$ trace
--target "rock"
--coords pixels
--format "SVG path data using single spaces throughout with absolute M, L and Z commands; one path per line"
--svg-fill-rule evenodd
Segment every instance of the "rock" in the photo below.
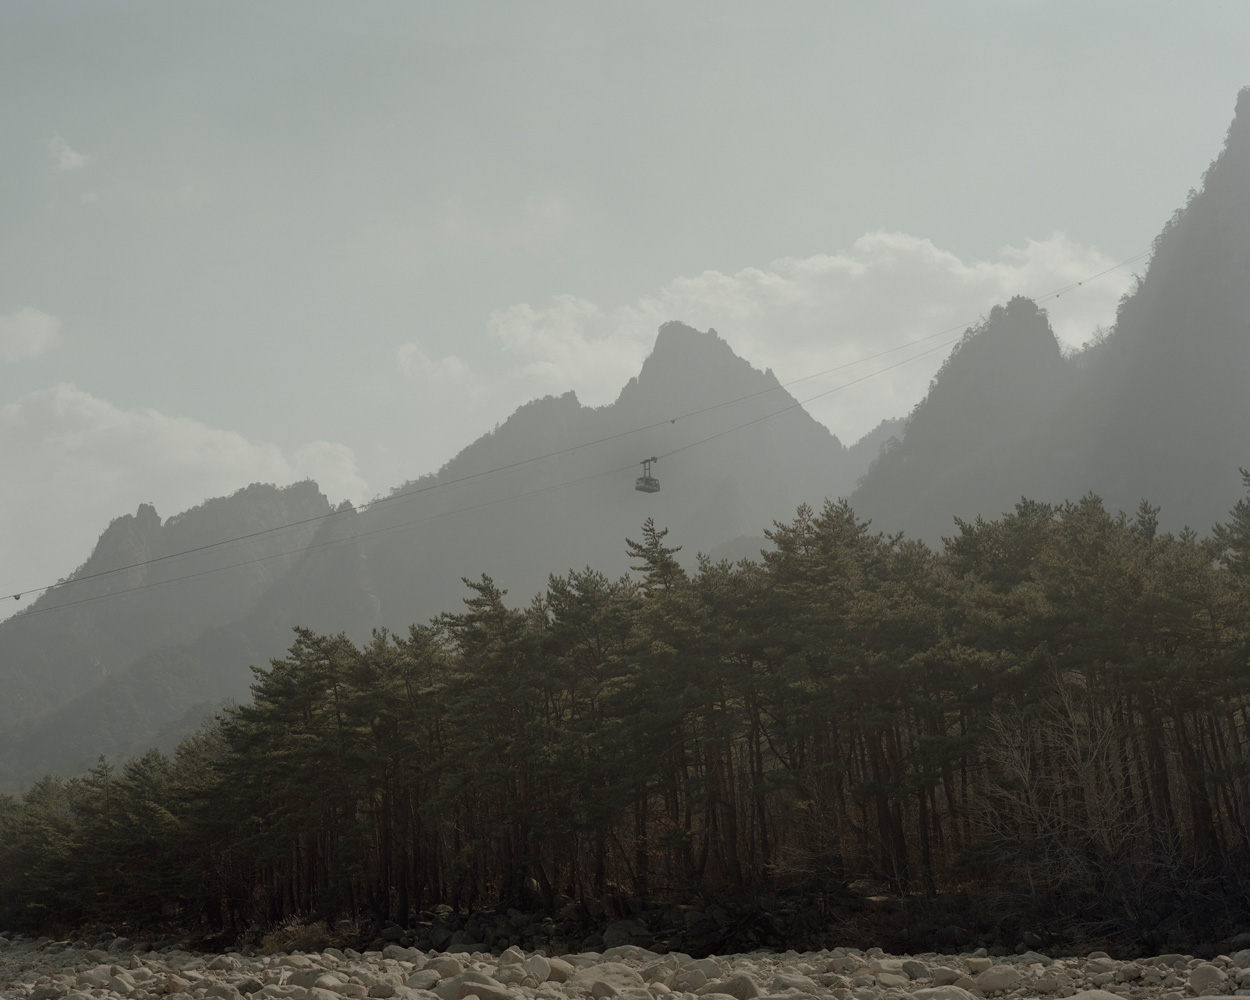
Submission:
M 259 993 L 264 984 L 259 980 L 250 976 L 234 983 L 236 990 L 241 994 L 252 994 Z
M 1006 965 L 995 965 L 976 974 L 974 980 L 981 991 L 986 993 L 997 992 L 1013 989 L 1024 978 L 1014 967 Z
M 307 1000 L 341 1000 L 338 994 L 325 989 L 313 987 L 308 990 L 307 996 Z
M 205 967 L 210 970 L 229 971 L 235 971 L 240 967 L 240 963 L 235 959 L 227 955 L 219 955 L 212 959 Z
M 429 968 L 414 972 L 406 981 L 406 987 L 426 991 L 431 990 L 442 978 L 436 970 Z
M 944 985 L 935 987 L 916 989 L 911 991 L 912 996 L 918 1000 L 977 1000 L 974 994 L 962 988 L 952 985 Z
M 568 962 L 560 958 L 548 958 L 550 969 L 548 976 L 548 981 L 558 983 L 563 983 L 569 980 L 573 976 L 575 971 L 573 966 Z
M 781 993 L 791 989 L 811 995 L 817 995 L 822 992 L 820 987 L 810 978 L 804 975 L 778 973 L 772 980 L 771 987 L 772 993 Z
M 588 991 L 595 982 L 605 983 L 615 988 L 618 992 L 635 987 L 645 988 L 645 984 L 638 971 L 622 963 L 604 962 L 576 971 L 567 981 L 570 988 Z
M 706 985 L 708 981 L 706 974 L 700 969 L 683 969 L 675 976 L 671 985 L 674 991 L 695 993 Z
M 1188 989 L 1194 996 L 1206 996 L 1223 994 L 1228 977 L 1219 967 L 1210 963 L 1201 963 L 1189 971 Z
M 932 974 L 929 968 L 922 963 L 911 959 L 901 961 L 901 971 L 912 981 L 932 978 Z
M 932 969 L 930 978 L 932 979 L 935 987 L 949 985 L 953 984 L 962 978 L 962 974 L 954 970 L 944 967 L 939 966 Z
M 388 944 L 382 951 L 383 957 L 399 961 L 413 962 L 424 959 L 424 954 L 417 949 L 405 947 L 399 944 Z
M 513 995 L 506 986 L 496 983 L 463 983 L 461 988 L 458 1000 L 476 995 L 480 1000 L 511 1000 Z
M 740 1000 L 755 1000 L 762 995 L 754 982 L 745 973 L 726 979 L 713 980 L 696 992 L 700 996 L 707 996 L 711 994 L 725 994 Z
M 876 975 L 876 980 L 879 985 L 883 987 L 905 990 L 911 986 L 911 979 L 906 975 L 899 973 L 881 972 Z
M 520 965 L 524 963 L 525 959 L 525 954 L 518 948 L 513 946 L 504 950 L 497 961 L 500 966 L 512 964 Z
M 221 982 L 214 982 L 206 988 L 205 995 L 208 997 L 220 998 L 220 1000 L 238 1000 L 240 995 L 236 988 L 227 983 Z
M 307 988 L 311 988 L 318 984 L 318 980 L 326 973 L 322 968 L 311 967 L 297 969 L 287 976 L 286 984 Z
M 541 955 L 536 955 L 523 959 L 522 968 L 525 973 L 532 976 L 540 984 L 547 981 L 551 973 L 551 963 L 547 958 Z
M 448 979 L 460 975 L 464 970 L 464 966 L 460 960 L 449 955 L 441 955 L 427 962 L 425 969 L 436 971 L 441 978 Z
M 463 990 L 467 986 L 477 985 L 494 987 L 506 993 L 506 988 L 495 979 L 475 970 L 467 970 L 459 974 L 443 980 L 434 987 L 431 991 L 442 1000 L 458 1000 L 465 995 Z
M 1231 964 L 1238 969 L 1243 969 L 1250 968 L 1250 949 L 1245 949 L 1233 953 L 1230 957 Z
M 1095 989 L 1078 992 L 1072 995 L 1068 1000 L 1123 1000 L 1116 994 L 1102 990 Z
M 965 965 L 969 972 L 974 974 L 978 974 L 991 968 L 993 964 L 992 960 L 984 956 L 972 956 L 965 959 Z

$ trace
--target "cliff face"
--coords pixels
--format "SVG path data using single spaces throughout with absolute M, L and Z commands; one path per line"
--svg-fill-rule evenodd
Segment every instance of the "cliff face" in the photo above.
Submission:
M 278 533 L 218 543 L 325 513 L 330 508 L 314 483 L 301 483 L 284 489 L 255 485 L 226 498 L 213 499 L 164 523 L 150 505 L 141 505 L 136 513 L 113 520 L 86 561 L 60 585 L 40 597 L 27 612 L 0 622 L 0 725 L 19 728 L 116 676 L 145 654 L 168 645 L 189 642 L 212 625 L 241 618 L 270 587 L 287 572 L 317 528 L 302 524 Z
M 1049 502 L 1075 498 L 1094 490 L 1112 507 L 1132 511 L 1143 498 L 1161 506 L 1160 525 L 1174 531 L 1187 524 L 1203 532 L 1225 517 L 1242 492 L 1238 467 L 1250 464 L 1250 227 L 1250 88 L 1241 92 L 1224 149 L 1205 174 L 1202 188 L 1161 230 L 1149 268 L 1134 293 L 1122 302 L 1111 337 L 1087 357 L 1062 359 L 1040 309 L 1017 299 L 966 336 L 908 421 L 900 442 L 874 465 L 853 497 L 854 506 L 884 530 L 905 530 L 934 542 L 954 529 L 952 517 L 996 516 L 1024 496 Z
M 1240 490 L 1237 467 L 1250 464 L 1250 196 L 1250 90 L 1242 90 L 1224 149 L 1205 174 L 1202 188 L 1167 224 L 1155 242 L 1155 253 L 1137 291 L 1122 304 L 1113 336 L 1084 389 L 1077 412 L 1084 427 L 1071 420 L 1063 429 L 1077 458 L 1065 478 L 1070 482 L 1079 477 L 1117 506 L 1132 507 L 1143 496 L 1163 506 L 1161 520 L 1171 528 L 1186 523 L 1201 529 L 1224 517 Z
M 1044 448 L 1045 433 L 1074 389 L 1074 369 L 1064 359 L 1044 311 L 1025 298 L 1014 298 L 1004 307 L 995 307 L 983 323 L 969 330 L 934 378 L 927 395 L 908 418 L 900 436 L 883 450 L 851 498 L 853 507 L 880 528 L 935 539 L 952 527 L 952 516 L 968 517 L 1009 508 L 1020 495 L 1020 477 L 1004 478 L 1000 470 L 1014 463 L 1019 450 Z

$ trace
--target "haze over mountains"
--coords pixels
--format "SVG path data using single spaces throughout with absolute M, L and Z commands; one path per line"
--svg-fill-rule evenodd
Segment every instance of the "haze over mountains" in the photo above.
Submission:
M 850 449 L 807 414 L 769 372 L 759 372 L 715 335 L 672 322 L 660 329 L 652 355 L 609 407 L 585 408 L 572 393 L 531 401 L 433 475 L 408 483 L 360 511 L 332 508 L 314 484 L 250 487 L 165 520 L 149 506 L 113 521 L 82 568 L 23 613 L 0 624 L 0 790 L 11 791 L 48 771 L 78 772 L 98 755 L 125 756 L 155 744 L 170 747 L 225 699 L 246 699 L 252 666 L 284 654 L 295 624 L 360 639 L 379 626 L 400 630 L 460 605 L 462 578 L 490 574 L 520 604 L 543 588 L 548 574 L 589 565 L 613 576 L 628 571 L 624 542 L 651 516 L 691 560 L 697 551 L 736 559 L 756 552 L 771 521 L 790 517 L 797 505 L 845 495 L 876 527 L 936 541 L 954 531 L 953 517 L 995 516 L 1022 497 L 1058 501 L 1094 490 L 1112 506 L 1133 510 L 1142 498 L 1162 506 L 1161 525 L 1207 530 L 1241 495 L 1237 466 L 1250 466 L 1250 126 L 1250 90 L 1243 90 L 1225 148 L 1205 177 L 1203 188 L 1163 229 L 1145 278 L 1122 305 L 1112 334 L 1076 356 L 1064 356 L 1042 310 L 1029 300 L 1011 299 L 964 337 L 907 421 L 884 425 Z M 641 459 L 655 455 L 662 490 L 650 496 L 632 489 Z

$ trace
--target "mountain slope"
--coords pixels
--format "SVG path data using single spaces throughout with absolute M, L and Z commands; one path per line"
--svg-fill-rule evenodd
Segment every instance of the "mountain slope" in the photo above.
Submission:
M 312 483 L 282 491 L 256 486 L 161 523 L 151 508 L 114 522 L 80 575 L 171 551 L 165 534 L 214 514 L 214 531 L 186 535 L 188 544 L 257 530 L 254 504 L 266 497 L 298 498 L 301 502 L 266 524 L 317 517 L 315 521 L 249 541 L 80 583 L 89 596 L 146 583 L 160 584 L 143 591 L 12 620 L 0 629 L 0 649 L 11 673 L 35 693 L 0 744 L 0 783 L 10 787 L 53 769 L 67 774 L 84 768 L 101 752 L 121 758 L 160 741 L 168 747 L 226 699 L 247 699 L 251 666 L 285 654 L 294 624 L 363 639 L 380 625 L 400 630 L 460 605 L 464 578 L 489 573 L 520 603 L 544 588 L 548 575 L 588 565 L 616 575 L 629 569 L 624 541 L 651 515 L 690 558 L 760 532 L 804 503 L 848 493 L 865 463 L 799 407 L 773 376 L 740 359 L 715 333 L 670 322 L 660 330 L 653 352 L 612 405 L 586 408 L 571 394 L 532 401 L 459 454 L 438 473 L 409 484 L 362 510 L 331 511 Z M 42 660 L 57 663 L 66 697 L 41 699 L 33 639 L 42 640 Z M 646 495 L 633 489 L 641 459 L 655 455 L 662 492 Z M 69 623 L 68 632 L 117 637 L 84 648 L 54 638 Z M 109 669 L 93 675 L 91 657 L 108 648 Z M 71 597 L 68 592 L 35 603 L 39 612 Z M 14 638 L 39 621 L 41 631 L 14 645 Z M 183 573 L 204 571 L 207 576 L 175 582 Z M 151 624 L 147 615 L 160 612 L 170 621 Z
M 855 508 L 884 530 L 903 530 L 935 542 L 955 529 L 952 517 L 996 516 L 1023 497 L 1057 502 L 1095 491 L 1112 507 L 1133 511 L 1143 498 L 1162 506 L 1160 524 L 1173 531 L 1187 524 L 1202 531 L 1223 518 L 1241 494 L 1238 466 L 1250 466 L 1250 249 L 1250 88 L 1242 90 L 1224 148 L 1205 175 L 1203 187 L 1163 228 L 1145 276 L 1121 305 L 1111 336 L 1085 357 L 1062 359 L 1040 309 L 1018 298 L 965 337 L 908 420 L 901 441 L 876 461 L 851 499 Z

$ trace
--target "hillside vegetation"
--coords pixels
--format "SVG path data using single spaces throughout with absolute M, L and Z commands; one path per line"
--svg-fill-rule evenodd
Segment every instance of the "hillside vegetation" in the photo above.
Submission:
M 254 702 L 228 710 L 169 757 L 154 751 L 115 770 L 103 763 L 83 779 L 44 778 L 18 799 L 0 799 L 0 923 L 33 931 L 93 923 L 195 927 L 237 934 L 293 916 L 411 926 L 438 903 L 462 911 L 497 906 L 552 912 L 607 895 L 769 907 L 794 896 L 815 907 L 825 927 L 866 904 L 861 898 L 931 901 L 956 892 L 975 902 L 940 927 L 913 920 L 912 937 L 1013 941 L 1024 920 L 1040 940 L 1095 934 L 1148 946 L 1220 939 L 1250 918 L 1250 498 L 1208 536 L 1159 533 L 1155 508 L 1115 515 L 1094 495 L 1058 505 L 1023 501 L 999 520 L 962 523 L 941 548 L 872 532 L 844 502 L 775 525 L 761 561 L 701 563 L 688 573 L 650 519 L 628 550 L 639 575 L 612 580 L 591 568 L 558 576 L 525 608 L 510 608 L 489 576 L 471 582 L 463 610 L 362 644 L 300 628 L 287 656 L 255 671 Z M 769 944 L 769 932 L 743 926 L 746 940 Z M 673 928 L 650 927 L 657 946 Z

